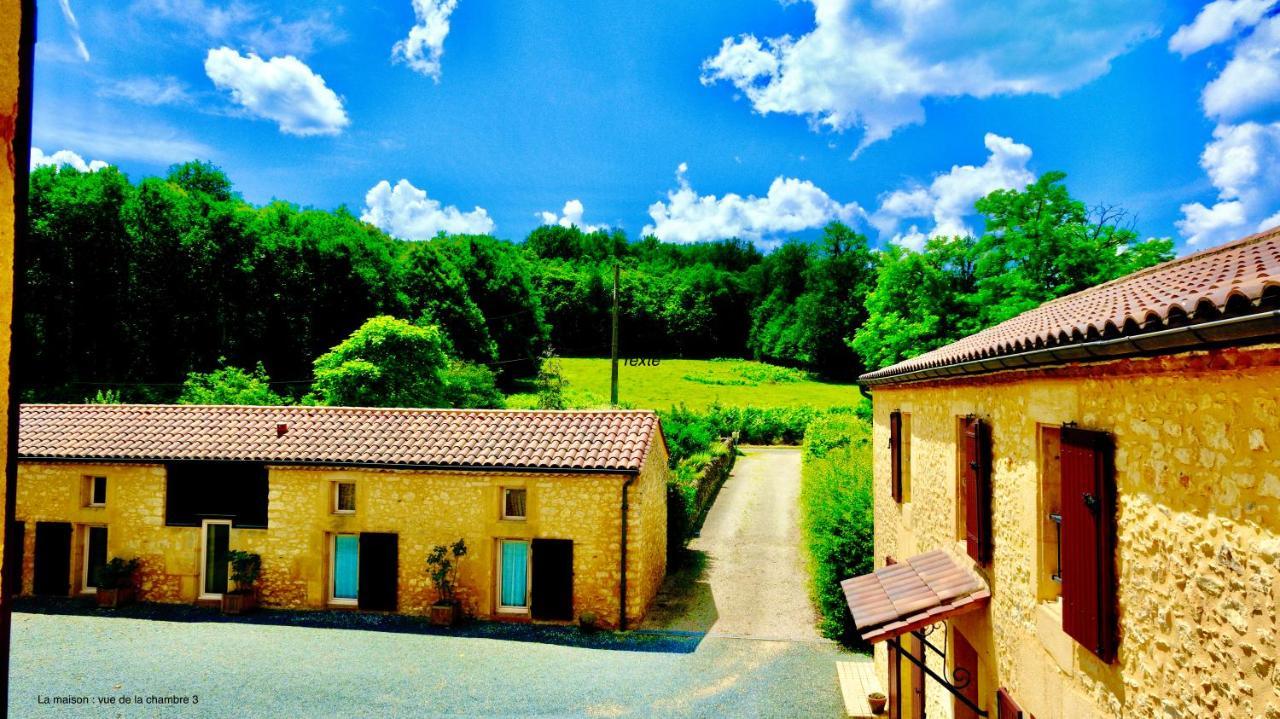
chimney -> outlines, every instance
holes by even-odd
[[[288,423],[281,422],[276,424],[276,429],[277,437],[281,437],[285,435],[288,431],[289,427]]]

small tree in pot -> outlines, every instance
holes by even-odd
[[[257,608],[258,602],[256,583],[261,571],[261,559],[259,554],[238,550],[233,550],[227,553],[231,570],[230,579],[235,583],[235,589],[224,594],[222,598],[222,611],[226,614],[239,614],[251,611]]]
[[[433,625],[450,626],[457,622],[460,613],[456,595],[458,574],[461,560],[468,552],[464,539],[460,539],[451,545],[437,545],[430,552],[427,559],[427,573],[436,589],[437,599],[430,609],[430,618]]]
[[[96,570],[96,601],[99,607],[114,608],[132,602],[135,597],[134,577],[139,565],[139,560],[135,558],[126,560],[116,556]]]

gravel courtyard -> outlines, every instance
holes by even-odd
[[[19,613],[14,615],[10,710],[14,717],[599,717],[837,717],[840,708],[833,664],[840,650],[824,643],[766,641],[686,635],[635,635],[625,640],[587,639],[582,647],[526,639],[517,633],[537,628],[510,628],[511,639],[218,621],[167,621],[104,616]],[[88,704],[53,705],[53,698],[69,695],[86,699]],[[186,704],[150,704],[150,697],[185,698]],[[130,704],[99,704],[98,697],[130,698]],[[590,648],[593,640],[608,648]]]

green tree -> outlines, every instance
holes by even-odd
[[[190,372],[184,382],[182,392],[177,401],[181,404],[206,405],[283,405],[288,403],[284,397],[271,390],[269,378],[262,364],[258,363],[254,370],[250,371],[226,365],[224,357],[223,366],[208,373]]]
[[[558,357],[548,349],[542,356],[538,373],[535,380],[538,409],[554,409],[559,410],[568,408],[568,403],[565,393],[566,383]]]
[[[370,319],[337,346],[315,360],[315,379],[311,390],[315,401],[325,405],[395,407],[441,407],[446,401],[445,371],[448,366],[445,338],[437,327],[417,325],[388,316],[378,316]]]
[[[502,393],[497,389],[495,374],[483,365],[459,360],[451,360],[441,376],[444,382],[443,402],[445,406],[456,408],[501,408],[505,406],[505,399]]]

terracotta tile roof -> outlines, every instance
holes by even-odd
[[[1053,300],[1004,322],[927,353],[861,376],[860,381],[872,384],[902,375],[1049,348],[1066,348],[1095,340],[1134,336],[1231,316],[1263,312],[1280,307],[1280,226],[1246,238],[1148,268],[1085,290]]]
[[[114,460],[222,460],[279,463],[433,466],[468,468],[549,469],[615,471],[638,471],[653,440],[661,441],[658,416],[651,411],[548,411],[153,405],[34,405],[22,405],[19,428],[19,458]]]
[[[872,643],[897,636],[929,625],[951,616],[979,609],[989,601],[990,593],[982,582],[944,551],[939,549],[913,557],[903,562],[886,566],[869,574],[845,580],[841,584],[857,628],[864,640]]]

